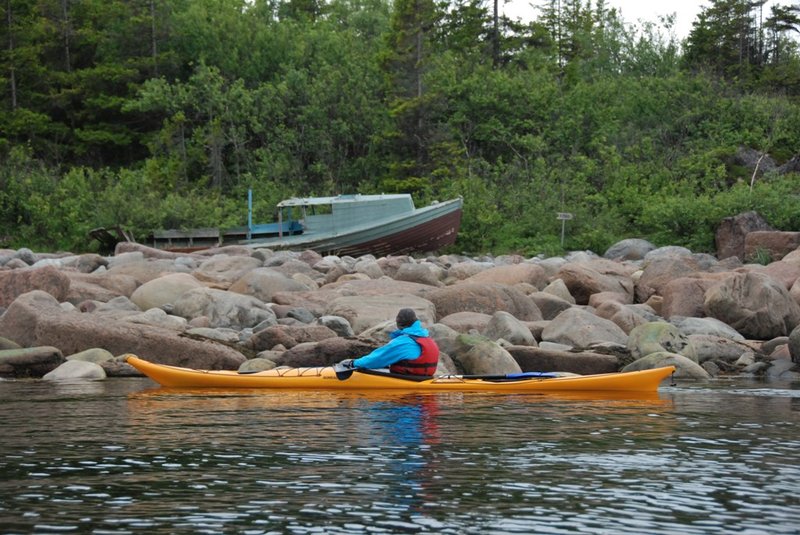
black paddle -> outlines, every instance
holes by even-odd
[[[551,372],[540,372],[526,372],[497,375],[446,375],[433,377],[439,379],[476,379],[502,381],[514,381],[535,378],[555,378],[559,376],[555,373]],[[356,369],[335,364],[333,368],[337,378],[341,381],[348,380]],[[414,380],[424,380],[430,377],[411,377],[399,376],[395,374],[380,372],[361,368],[360,372],[376,375]]]

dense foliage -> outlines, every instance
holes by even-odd
[[[294,195],[329,195],[338,193],[411,192],[417,204],[462,195],[466,206],[457,251],[560,254],[565,248],[601,251],[619,239],[634,236],[711,252],[714,231],[721,218],[755,208],[777,229],[800,230],[800,177],[796,158],[800,153],[800,55],[795,37],[800,29],[800,7],[779,6],[765,13],[764,0],[715,0],[699,15],[685,43],[673,38],[669,18],[660,26],[630,27],[601,0],[541,0],[539,16],[533,22],[510,21],[479,0],[63,0],[4,0],[2,7],[0,67],[0,245],[84,251],[92,247],[86,233],[94,227],[120,225],[140,237],[155,229],[242,225],[246,221],[246,189],[253,188],[256,220],[269,221],[275,201]],[[563,246],[557,212],[572,212]]]

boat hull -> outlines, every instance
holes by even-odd
[[[297,235],[240,241],[239,244],[257,248],[268,248],[278,250],[312,250],[325,254],[360,256],[366,254],[384,256],[409,253],[415,251],[434,251],[455,243],[460,226],[462,213],[462,200],[459,198],[416,210],[410,214],[335,233],[308,233]]]
[[[228,370],[200,370],[152,363],[132,355],[125,355],[126,362],[162,386],[180,388],[223,388],[228,389],[245,388],[367,391],[372,390],[455,391],[502,392],[655,392],[661,382],[675,371],[673,366],[640,371],[580,376],[507,380],[464,378],[457,376],[444,376],[421,381],[410,380],[355,371],[347,378],[341,381],[332,367],[294,368],[243,374]]]

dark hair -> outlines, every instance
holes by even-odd
[[[413,309],[407,308],[402,308],[398,313],[396,319],[397,326],[402,329],[409,327],[414,324],[417,319],[416,315]]]

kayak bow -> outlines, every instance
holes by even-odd
[[[386,374],[357,370],[346,380],[339,380],[333,367],[284,368],[244,374],[229,370],[200,370],[152,363],[129,353],[124,358],[126,362],[162,386],[185,388],[253,388],[331,390],[412,390],[416,391],[559,392],[594,391],[601,392],[656,392],[661,381],[675,372],[675,367],[671,366],[648,370],[580,376],[554,377],[547,376],[504,378],[496,376],[441,376],[422,380],[406,379]]]

